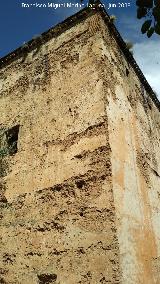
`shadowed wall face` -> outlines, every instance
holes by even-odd
[[[137,76],[118,45],[113,34],[104,22],[100,15],[96,13],[34,50],[14,61],[2,69],[0,85],[1,89],[0,106],[2,115],[0,119],[1,129],[1,146],[3,154],[1,158],[1,190],[2,224],[3,228],[1,265],[2,269],[2,279],[8,283],[55,283],[64,284],[117,283],[130,284],[141,283],[158,284],[160,267],[160,245],[159,241],[160,231],[160,207],[159,190],[160,186],[159,111],[145,90]],[[14,154],[8,146],[14,143]]]
[[[1,280],[5,283],[63,283],[67,284],[84,283],[119,283],[120,278],[119,259],[119,251],[115,223],[115,211],[113,201],[111,163],[111,150],[109,144],[108,124],[105,107],[106,103],[104,95],[103,80],[99,76],[97,55],[93,51],[101,41],[101,34],[98,30],[98,17],[94,15],[55,38],[9,64],[1,70],[1,79],[0,83],[1,91],[0,101],[1,115],[0,122],[1,126],[1,147],[4,151],[1,157],[1,207],[2,211],[1,270]],[[12,152],[8,146],[14,144]]]

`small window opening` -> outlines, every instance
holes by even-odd
[[[17,153],[17,149],[18,151],[17,146],[18,139],[19,129],[19,125],[17,125],[15,126],[10,129],[6,131],[6,138],[8,146],[8,151],[10,155],[15,155],[13,154]]]

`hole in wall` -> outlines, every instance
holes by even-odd
[[[55,274],[41,274],[37,275],[39,282],[37,283],[41,284],[45,284],[54,283],[57,279],[57,275]]]
[[[75,158],[81,159],[83,157],[82,154],[77,154],[79,155],[75,155]]]
[[[6,138],[8,146],[8,151],[10,155],[15,155],[13,154],[17,153],[17,144],[18,140],[19,128],[21,126],[17,125],[15,126],[10,129],[6,131]]]
[[[151,104],[148,104],[149,109],[152,110],[152,108]]]
[[[104,176],[103,174],[101,177],[102,180],[105,180],[106,178],[105,174]]]
[[[126,69],[126,74],[127,78],[129,74],[129,71],[127,67]]]
[[[84,180],[80,180],[76,182],[76,186],[80,189],[82,189],[85,184],[85,181]]]

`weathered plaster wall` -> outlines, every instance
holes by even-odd
[[[20,124],[18,142],[18,150],[16,154],[3,157],[2,163],[3,173],[1,177],[1,258],[1,283],[57,283],[61,284],[90,283],[120,283],[119,254],[117,235],[115,224],[115,211],[113,199],[111,165],[111,150],[109,144],[108,121],[106,114],[103,87],[103,82],[98,73],[96,57],[93,51],[101,40],[101,33],[96,31],[98,27],[95,15],[85,21],[73,27],[58,37],[51,40],[35,50],[9,64],[1,70],[0,117],[1,132]]]
[[[100,16],[94,15],[36,49],[8,65],[1,70],[0,122],[1,130],[20,125],[18,144],[18,152],[14,155],[6,155],[2,162],[1,193],[2,226],[1,255],[1,283],[55,283],[64,284],[89,283],[93,284],[104,283],[120,283],[127,284],[136,283],[158,284],[160,280],[160,156],[159,144],[160,120],[159,111],[123,54],[114,37]]]
[[[114,202],[116,210],[116,215],[120,252],[121,266],[123,273],[122,283],[160,283],[160,196],[159,192],[160,186],[160,113],[136,75],[133,69],[127,62],[116,42],[105,25],[103,32],[103,41],[101,44],[101,49],[103,54],[101,58],[101,75],[104,79],[104,84],[106,99],[106,113],[108,120],[109,141],[111,149],[112,173],[112,177],[114,197]]]

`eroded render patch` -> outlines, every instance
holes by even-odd
[[[118,250],[118,245],[116,233],[113,199],[111,187],[111,174],[108,163],[108,169],[104,166],[100,172],[95,173],[92,171],[84,175],[69,179],[65,183],[33,193],[23,195],[10,204],[3,205],[1,222],[2,226],[1,255],[1,264],[2,278],[5,283],[16,283],[21,279],[22,283],[51,283],[44,280],[47,279],[53,280],[57,283],[119,283],[120,271],[119,273]]]

